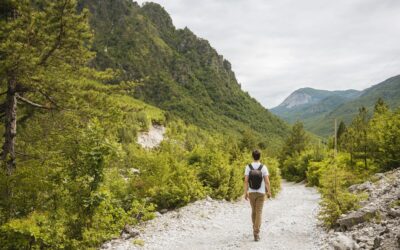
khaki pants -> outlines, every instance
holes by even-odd
[[[259,235],[262,218],[262,214],[263,206],[265,198],[265,194],[256,192],[252,192],[254,193],[249,193],[249,198],[252,210],[252,214],[251,214],[253,226],[253,230],[254,236]]]

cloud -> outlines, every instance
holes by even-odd
[[[188,27],[200,37],[209,40],[211,45],[230,62],[243,89],[247,91],[269,109],[277,105],[294,90],[306,86],[323,89],[363,89],[400,73],[400,14],[400,0],[301,0],[281,0],[277,1],[267,0],[155,0],[167,10],[178,28]]]

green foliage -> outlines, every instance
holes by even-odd
[[[103,242],[111,238],[119,236],[121,228],[127,223],[133,224],[134,222],[131,214],[115,204],[111,198],[109,191],[98,192],[97,196],[102,198],[99,204],[93,211],[93,213],[90,219],[90,225],[83,230],[82,234],[82,238],[71,243],[78,248],[88,248],[93,247],[99,244],[99,242]]]
[[[186,163],[185,158],[178,155],[186,152],[177,145],[164,143],[159,150],[158,154],[147,152],[140,154],[136,154],[131,160],[133,164],[138,164],[143,175],[143,179],[144,185],[141,189],[145,196],[151,197],[151,200],[160,208],[171,208],[183,206],[190,202],[201,198],[205,196],[205,191],[199,180],[197,179],[195,169],[189,168]]]
[[[283,177],[291,181],[300,181],[306,178],[305,174],[310,155],[301,153],[306,149],[310,141],[310,140],[303,127],[303,125],[301,122],[297,122],[293,126],[291,131],[289,135],[286,139],[285,144],[282,149],[280,155],[280,166]]]
[[[63,241],[63,234],[65,234],[66,228],[61,222],[61,217],[56,218],[46,213],[40,213],[34,212],[27,217],[22,219],[14,219],[5,224],[0,227],[0,239],[5,250],[6,249],[39,249],[48,248],[51,246],[57,246],[61,249],[67,247]]]
[[[374,114],[374,116],[370,122],[370,126],[372,133],[369,134],[369,142],[374,142],[370,144],[371,150],[372,159],[384,170],[389,170],[400,166],[400,161],[400,108],[393,112],[385,110],[377,111]]]
[[[9,184],[13,190],[13,198],[8,205],[2,195],[0,212],[1,224],[0,237],[6,248],[61,248],[86,249],[95,248],[105,240],[117,236],[125,223],[134,224],[140,221],[153,218],[153,210],[157,209],[178,207],[209,195],[215,198],[231,200],[237,199],[243,193],[243,168],[247,160],[240,148],[240,141],[235,137],[230,137],[208,132],[180,121],[169,121],[165,140],[157,149],[147,150],[140,148],[136,143],[136,134],[121,133],[121,129],[125,127],[137,131],[145,130],[146,125],[135,120],[138,113],[145,111],[148,120],[158,123],[166,123],[162,111],[134,99],[114,86],[105,86],[89,79],[78,83],[72,83],[75,97],[69,103],[70,110],[62,112],[40,112],[31,114],[30,119],[20,124],[18,138],[18,150],[25,157],[18,157],[16,174],[9,179],[1,170],[0,183],[2,189]],[[276,161],[269,159],[272,191],[274,196],[278,192],[280,183],[279,172],[276,167]]]
[[[390,203],[390,207],[393,208],[400,207],[400,199],[396,199],[398,200],[393,201]]]
[[[140,239],[135,239],[131,241],[133,242],[132,243],[135,245],[142,246],[142,248],[145,244],[144,240]]]
[[[351,185],[363,182],[369,179],[374,173],[389,170],[399,166],[400,149],[398,139],[400,135],[400,110],[390,111],[385,103],[380,99],[376,104],[372,118],[370,120],[367,110],[363,107],[359,109],[359,114],[355,116],[351,124],[347,128],[342,122],[338,131],[339,153],[333,153],[333,143],[328,143],[328,148],[318,146],[313,143],[303,147],[300,140],[294,140],[299,133],[292,133],[292,138],[288,139],[281,155],[280,167],[283,177],[292,181],[300,181],[306,179],[309,186],[318,186],[322,195],[320,218],[327,227],[333,227],[340,215],[358,207],[358,202],[363,199],[363,195],[355,195],[348,192],[347,188]],[[303,150],[297,150],[299,144]]]
[[[335,225],[336,221],[340,216],[340,215],[349,211],[357,209],[359,206],[360,197],[356,195],[349,192],[347,188],[353,181],[353,175],[350,171],[346,170],[343,166],[333,161],[325,166],[325,170],[321,176],[320,183],[320,190],[323,197],[321,203],[320,218],[326,226],[331,227]]]
[[[343,149],[341,147],[344,143],[343,135],[347,132],[347,128],[344,122],[342,120],[339,124],[336,135],[337,139],[337,146],[339,151]]]
[[[281,175],[280,173],[279,164],[277,160],[273,158],[272,158],[269,157],[265,158],[263,162],[267,165],[269,173],[269,177],[271,190],[272,197],[274,197],[278,194],[281,189]]]
[[[281,155],[281,159],[283,159],[284,160],[286,156],[294,156],[292,155],[298,154],[305,150],[307,145],[309,141],[309,137],[307,135],[301,122],[296,122],[293,126],[291,131],[289,135],[286,139],[285,144],[282,150]]]
[[[287,157],[283,163],[282,162],[281,168],[282,176],[288,180],[291,181],[299,182],[305,179],[306,178],[306,174],[307,168],[311,159],[312,159],[312,153],[310,152],[304,152],[301,154],[297,153],[292,156]]]

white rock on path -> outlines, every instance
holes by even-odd
[[[333,248],[336,250],[352,250],[359,249],[359,247],[356,242],[342,233],[337,233],[337,234],[336,238],[333,239],[332,244]]]

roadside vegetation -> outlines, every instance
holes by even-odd
[[[370,178],[373,174],[390,170],[400,166],[400,109],[390,111],[388,107],[380,98],[375,105],[373,115],[369,116],[367,111],[363,106],[359,110],[358,115],[354,117],[351,123],[347,125],[340,121],[337,131],[337,152],[334,151],[335,146],[334,137],[329,138],[327,142],[321,143],[321,140],[308,136],[300,122],[295,124],[283,148],[279,159],[282,176],[291,181],[306,181],[308,185],[318,187],[322,195],[321,210],[320,217],[328,227],[333,227],[341,214],[357,208],[359,201],[365,198],[351,193],[346,189],[351,185],[363,182]]]

